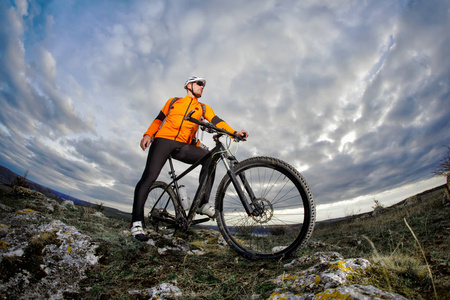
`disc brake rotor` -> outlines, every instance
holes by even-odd
[[[257,198],[257,203],[255,206],[258,212],[258,214],[253,216],[253,220],[258,223],[263,224],[261,223],[266,223],[270,221],[273,215],[273,207],[271,203],[271,202],[264,198],[259,198],[258,200]]]

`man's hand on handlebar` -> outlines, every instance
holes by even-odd
[[[246,141],[249,135],[247,131],[243,130],[239,130],[241,131],[238,131],[234,134],[236,135],[240,137],[241,137],[242,142],[243,141]]]
[[[140,143],[140,147],[141,147],[144,152],[146,148],[149,147],[150,143],[153,142],[153,138],[148,135],[144,135],[144,136],[141,141]]]
[[[185,118],[185,120],[187,120],[196,124],[203,126],[207,128],[211,128],[217,132],[221,132],[235,137],[235,140],[239,140],[246,141],[249,135],[247,131],[243,130],[238,131],[232,134],[224,129],[217,128],[216,126],[210,123],[206,123],[191,117],[194,112],[195,114],[195,110],[192,110]]]

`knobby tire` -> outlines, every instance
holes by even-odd
[[[241,255],[249,259],[276,259],[290,257],[307,242],[312,233],[315,221],[315,207],[312,193],[306,181],[298,171],[287,163],[275,158],[267,157],[254,157],[245,160],[234,166],[236,176],[240,183],[239,174],[244,174],[256,197],[258,205],[264,212],[257,217],[248,216],[228,174],[223,177],[216,194],[216,214],[219,230],[229,246]],[[246,198],[250,202],[250,197],[243,187]]]

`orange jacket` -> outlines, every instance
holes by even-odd
[[[197,98],[186,96],[185,98],[181,98],[175,102],[171,108],[170,107],[173,98],[169,99],[158,115],[147,130],[144,135],[149,135],[150,137],[172,139],[181,142],[190,144],[194,138],[198,128],[197,124],[184,120],[188,113],[195,109],[195,112],[192,117],[200,120],[203,113],[202,105]],[[209,105],[203,104],[205,109],[204,118],[218,127],[233,133],[236,131],[229,126],[229,125],[217,116]]]

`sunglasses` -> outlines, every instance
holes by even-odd
[[[205,86],[204,82],[202,81],[196,81],[195,83],[200,86]]]

